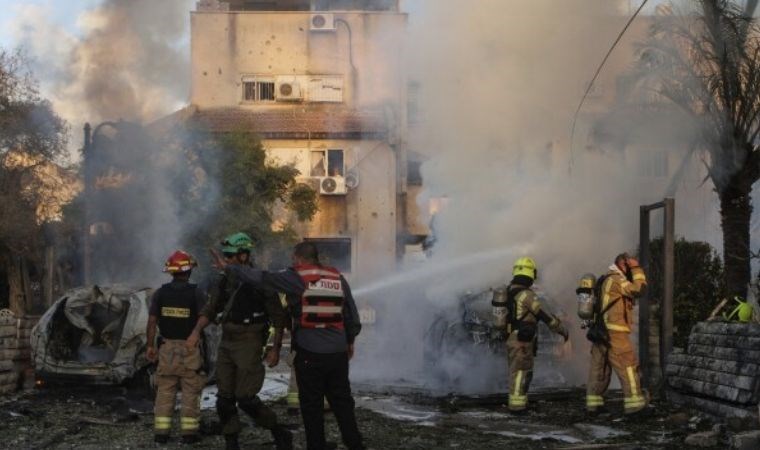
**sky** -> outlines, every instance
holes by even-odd
[[[99,4],[101,0],[0,0],[0,45],[6,48],[13,47],[17,44],[13,35],[15,29],[14,22],[24,14],[24,10],[33,7],[39,7],[43,10],[49,11],[50,21],[60,26],[73,34],[78,35],[77,21],[81,13]]]

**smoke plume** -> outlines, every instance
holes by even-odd
[[[189,0],[134,0],[130,1],[104,0],[100,5],[82,14],[77,23],[79,33],[72,33],[53,23],[50,8],[32,5],[22,9],[15,33],[19,42],[34,60],[36,75],[41,78],[44,94],[53,101],[56,111],[68,120],[74,130],[80,130],[84,122],[98,123],[107,120],[151,121],[171,112],[186,102],[189,91],[189,14],[193,2]],[[75,144],[81,143],[81,139],[74,139]]]
[[[687,154],[687,142],[679,142],[677,118],[647,133],[648,145],[632,141],[624,151],[597,145],[588,133],[615,105],[616,89],[637,58],[634,43],[643,39],[653,16],[643,17],[621,43],[582,112],[575,141],[570,143],[570,127],[577,104],[601,59],[627,20],[628,2],[585,0],[562,2],[543,0],[475,0],[465,7],[456,0],[442,0],[411,5],[409,55],[411,77],[421,85],[422,126],[412,129],[412,149],[425,155],[422,171],[426,191],[418,202],[424,211],[430,199],[446,197],[445,207],[434,217],[436,244],[424,271],[406,269],[404,278],[356,291],[376,300],[387,317],[372,329],[367,340],[370,355],[356,366],[357,379],[409,380],[438,390],[488,391],[504,385],[506,361],[486,355],[472,355],[471,347],[431,355],[423,343],[436,316],[448,315],[450,324],[459,320],[460,295],[469,290],[474,292],[510,282],[512,261],[521,255],[530,255],[539,263],[539,285],[551,300],[546,307],[564,316],[573,332],[572,344],[577,356],[560,368],[537,370],[538,379],[558,370],[568,384],[583,383],[588,346],[575,319],[575,282],[585,271],[602,275],[617,253],[636,250],[638,243],[639,205],[654,203],[675,192],[677,208],[676,228],[679,236],[716,243],[719,239],[716,200],[708,188],[699,186],[703,174],[697,161],[687,160],[685,174],[673,183],[671,176]],[[435,358],[438,365],[455,368],[457,373],[442,381],[433,379],[425,358]],[[651,226],[656,236],[662,219],[655,214]],[[611,127],[631,127],[625,121],[605,124]],[[375,347],[375,336],[390,337]],[[392,367],[371,362],[394,360]]]

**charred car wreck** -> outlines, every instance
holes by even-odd
[[[507,390],[506,377],[506,328],[498,325],[498,319],[494,315],[491,302],[494,292],[491,288],[477,293],[468,292],[460,296],[457,311],[442,311],[434,318],[425,335],[425,360],[426,371],[432,374],[439,383],[462,392],[493,392]],[[538,354],[540,364],[557,365],[568,360],[572,354],[571,342],[567,342],[544,326],[538,326]],[[562,385],[566,382],[559,371],[540,371],[537,383],[548,385]],[[537,289],[537,293],[542,302],[554,308],[555,304],[541,291]],[[477,378],[472,377],[472,367],[477,367],[481,376]],[[562,320],[566,320],[567,314],[561,313]],[[553,310],[561,311],[558,307]]]
[[[68,382],[98,384],[118,384],[135,379],[150,380],[151,366],[145,355],[147,338],[146,331],[152,289],[117,285],[107,287],[101,286],[81,287],[68,291],[49,308],[32,331],[31,339],[32,361],[36,371],[37,379],[47,383],[63,383]],[[205,348],[215,350],[218,339],[216,327],[207,327]],[[213,351],[206,351],[206,361],[213,361]]]

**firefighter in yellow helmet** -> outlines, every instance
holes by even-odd
[[[646,285],[646,277],[637,260],[624,253],[616,257],[607,274],[598,280],[595,287],[596,297],[594,320],[586,336],[592,343],[590,372],[587,387],[587,412],[594,413],[604,406],[604,394],[609,386],[612,369],[617,374],[624,393],[624,413],[629,414],[639,412],[647,406],[648,400],[647,396],[642,390],[638,370],[638,360],[630,339],[633,325],[634,299],[640,296]]]
[[[537,267],[533,258],[523,257],[514,262],[512,274],[513,278],[506,290],[507,304],[507,346],[509,370],[509,384],[510,388],[508,406],[510,411],[517,412],[524,411],[527,407],[528,399],[527,394],[532,377],[533,362],[536,351],[537,339],[537,326],[539,321],[545,322],[552,331],[563,336],[566,341],[569,333],[557,317],[544,310],[537,295],[531,288],[537,277]]]

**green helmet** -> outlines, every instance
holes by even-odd
[[[243,252],[250,252],[253,247],[253,240],[247,233],[239,232],[229,236],[222,241],[222,253],[233,253],[235,254]]]

